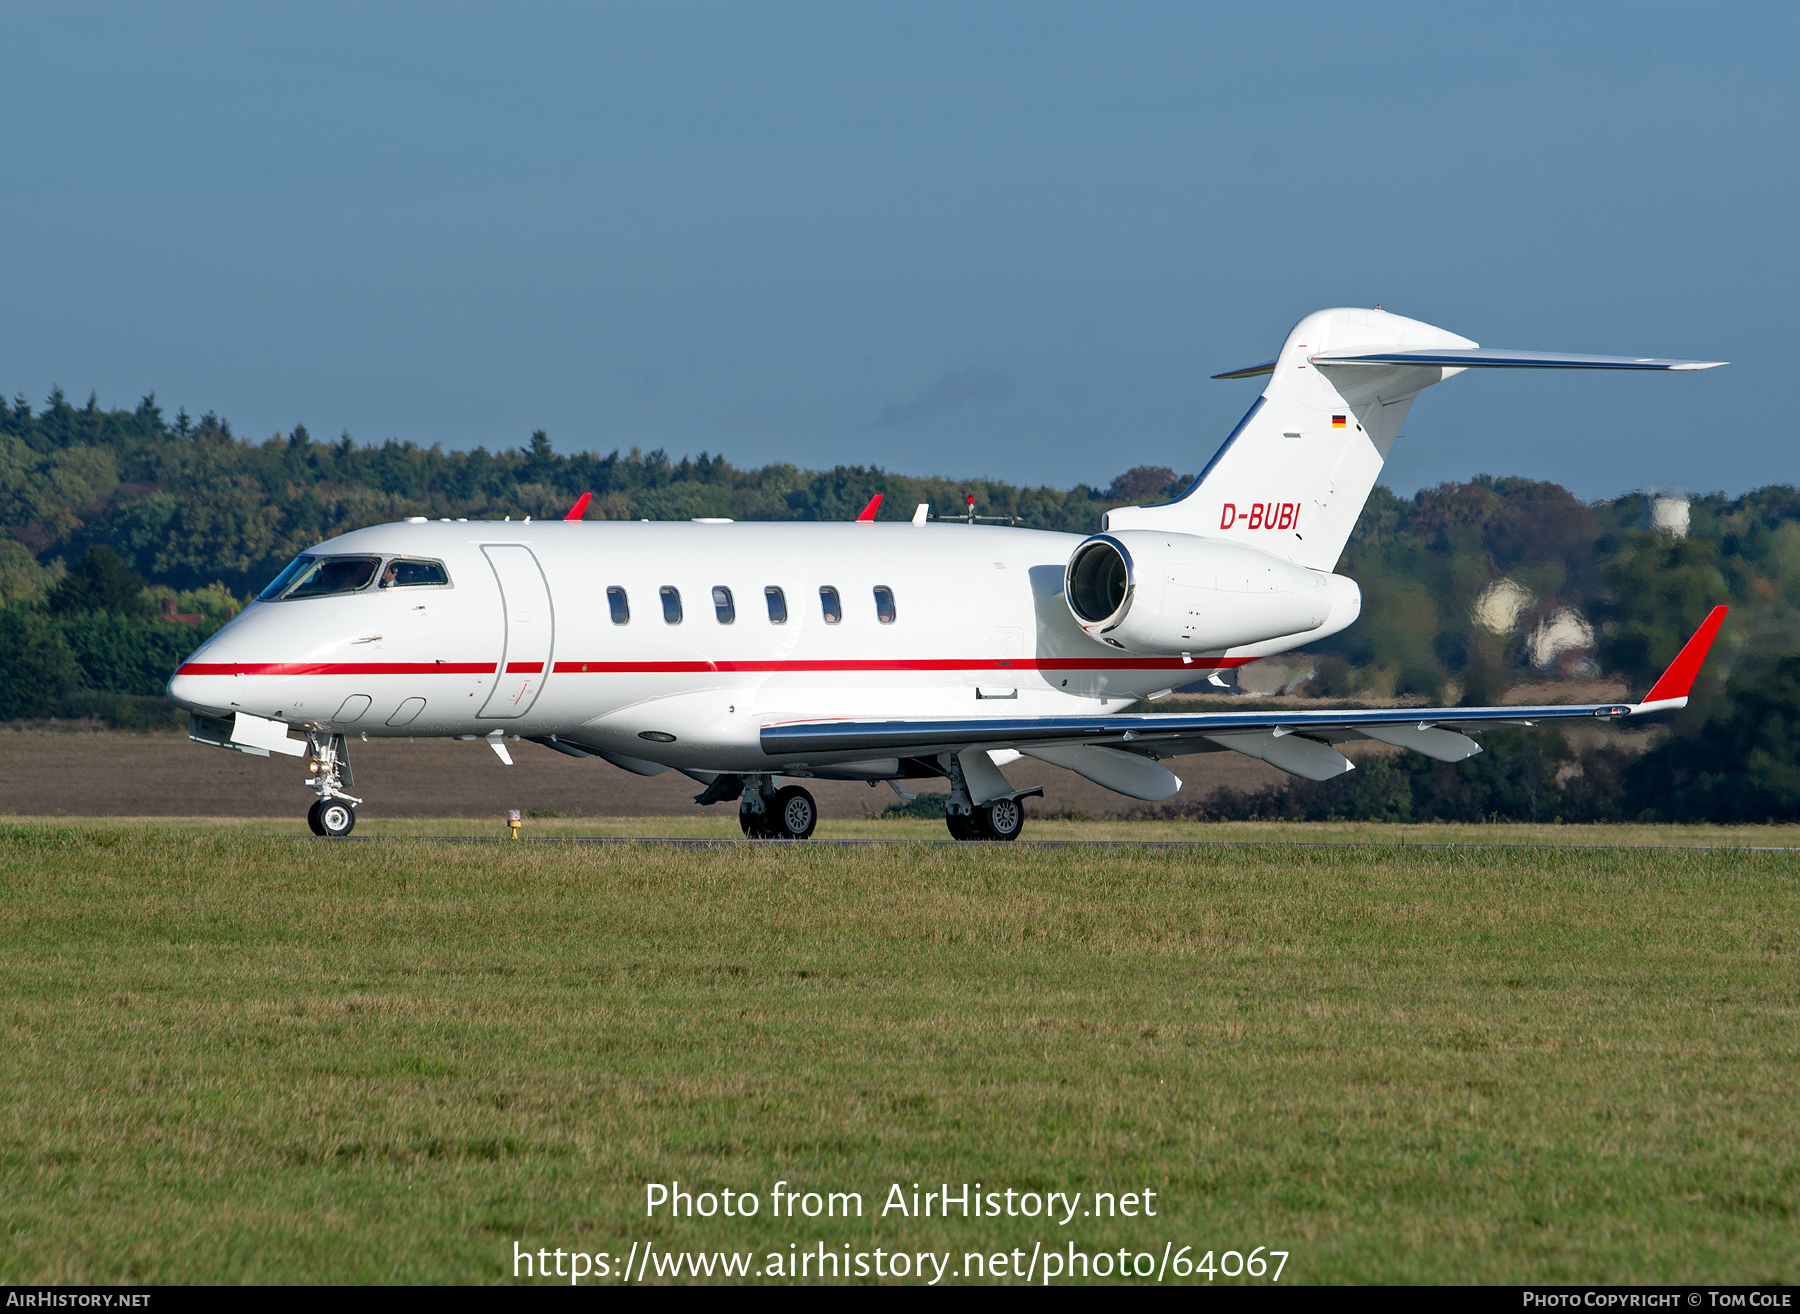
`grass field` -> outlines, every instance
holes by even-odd
[[[1610,825],[1329,822],[1231,822],[1112,820],[1069,820],[1031,816],[1022,838],[1026,841],[1241,844],[1349,844],[1381,847],[1423,845],[1633,847],[1728,847],[1800,849],[1800,825]],[[622,838],[687,838],[739,841],[742,837],[735,811],[714,809],[686,814],[637,817],[529,817],[521,825],[525,839]],[[23,817],[0,814],[0,827],[209,836],[310,836],[304,817],[290,814],[271,817]],[[359,819],[352,839],[450,837],[508,839],[506,824],[497,814],[478,817]],[[816,834],[819,840],[949,841],[943,821],[908,818],[821,818]]]
[[[1789,832],[1473,827],[1474,839],[1555,846],[1424,849],[1387,841],[1470,840],[1456,828],[1188,828],[1185,837],[1350,838],[1345,848],[1269,843],[1193,849],[874,846],[666,847],[301,842],[250,833],[263,823],[1,825],[0,1282],[485,1281],[510,1278],[513,1245],[625,1253],[633,1244],[788,1252],[791,1244],[952,1251],[1050,1247],[1290,1251],[1282,1282],[1763,1282],[1800,1277],[1794,1218],[1800,1209],[1800,854],[1567,848],[1568,842],[1792,843]],[[992,1189],[1159,1192],[1155,1219],[875,1218],[890,1184],[970,1182]],[[645,1219],[644,1183],[676,1178],[686,1187],[764,1192],[756,1219]],[[770,1218],[766,1192],[783,1178],[795,1189],[861,1191],[861,1222]],[[1039,825],[1036,838],[1109,837],[1109,828]],[[937,838],[929,823],[868,823],[884,836]]]

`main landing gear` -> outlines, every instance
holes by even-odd
[[[1022,831],[1025,815],[1021,799],[1003,796],[985,805],[973,807],[968,813],[946,812],[947,827],[953,839],[961,841],[987,840],[1010,841],[1016,840]]]
[[[991,803],[963,812],[944,812],[943,821],[950,829],[950,839],[1017,839],[1024,828],[1024,806],[1019,799],[995,799]]]
[[[959,841],[995,840],[1014,841],[1021,835],[1025,818],[1023,798],[1043,795],[1041,786],[990,796],[986,802],[977,804],[972,799],[969,779],[961,755],[942,754],[939,762],[952,787],[946,805],[946,824],[952,838]],[[988,791],[996,784],[1006,788],[1006,782],[984,754],[974,759],[974,766],[989,774]]]
[[[803,840],[809,838],[816,827],[818,816],[817,804],[810,792],[798,786],[791,785],[766,795],[760,790],[746,790],[740,799],[740,826],[746,837],[753,839],[780,839]]]
[[[344,736],[315,731],[308,734],[311,750],[307,785],[321,795],[309,808],[307,816],[309,827],[315,835],[334,838],[348,836],[355,824],[355,808],[363,801],[345,791],[354,783]]]

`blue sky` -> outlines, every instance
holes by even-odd
[[[1797,8],[1768,5],[952,5],[334,6],[8,5],[0,13],[6,201],[0,208],[0,388],[40,401],[53,384],[121,406],[153,388],[169,411],[216,409],[252,438],[304,422],[316,435],[512,447],[542,426],[560,449],[721,451],[738,465],[872,463],[908,473],[1101,484],[1134,463],[1198,470],[1254,397],[1258,385],[1206,376],[1270,357],[1295,319],[1320,306],[1381,304],[1494,346],[1731,359],[1731,367],[1698,375],[1482,374],[1431,390],[1416,407],[1385,477],[1400,492],[1484,471],[1554,479],[1591,498],[1642,486],[1733,490],[1800,478],[1786,386],[1795,280]]]

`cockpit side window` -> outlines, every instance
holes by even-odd
[[[316,558],[306,555],[301,555],[288,564],[277,576],[258,596],[259,600],[272,600],[281,596],[297,575],[315,562]]]
[[[354,592],[367,586],[374,578],[380,563],[380,557],[319,557],[301,556],[260,595],[265,600],[306,598]]]
[[[382,572],[379,586],[384,589],[402,587],[433,586],[444,587],[450,584],[445,566],[440,562],[408,559],[401,558],[390,561]]]

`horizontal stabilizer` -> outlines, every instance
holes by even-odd
[[[1271,375],[1275,368],[1277,362],[1273,360],[1261,364],[1210,376],[1215,380],[1224,379],[1239,379]]]
[[[1657,358],[1638,358],[1483,348],[1436,349],[1318,354],[1307,358],[1318,366],[1372,364],[1458,367],[1665,370],[1696,370],[1713,368],[1729,362]],[[1214,378],[1248,377],[1253,374],[1272,372],[1272,364]]]

